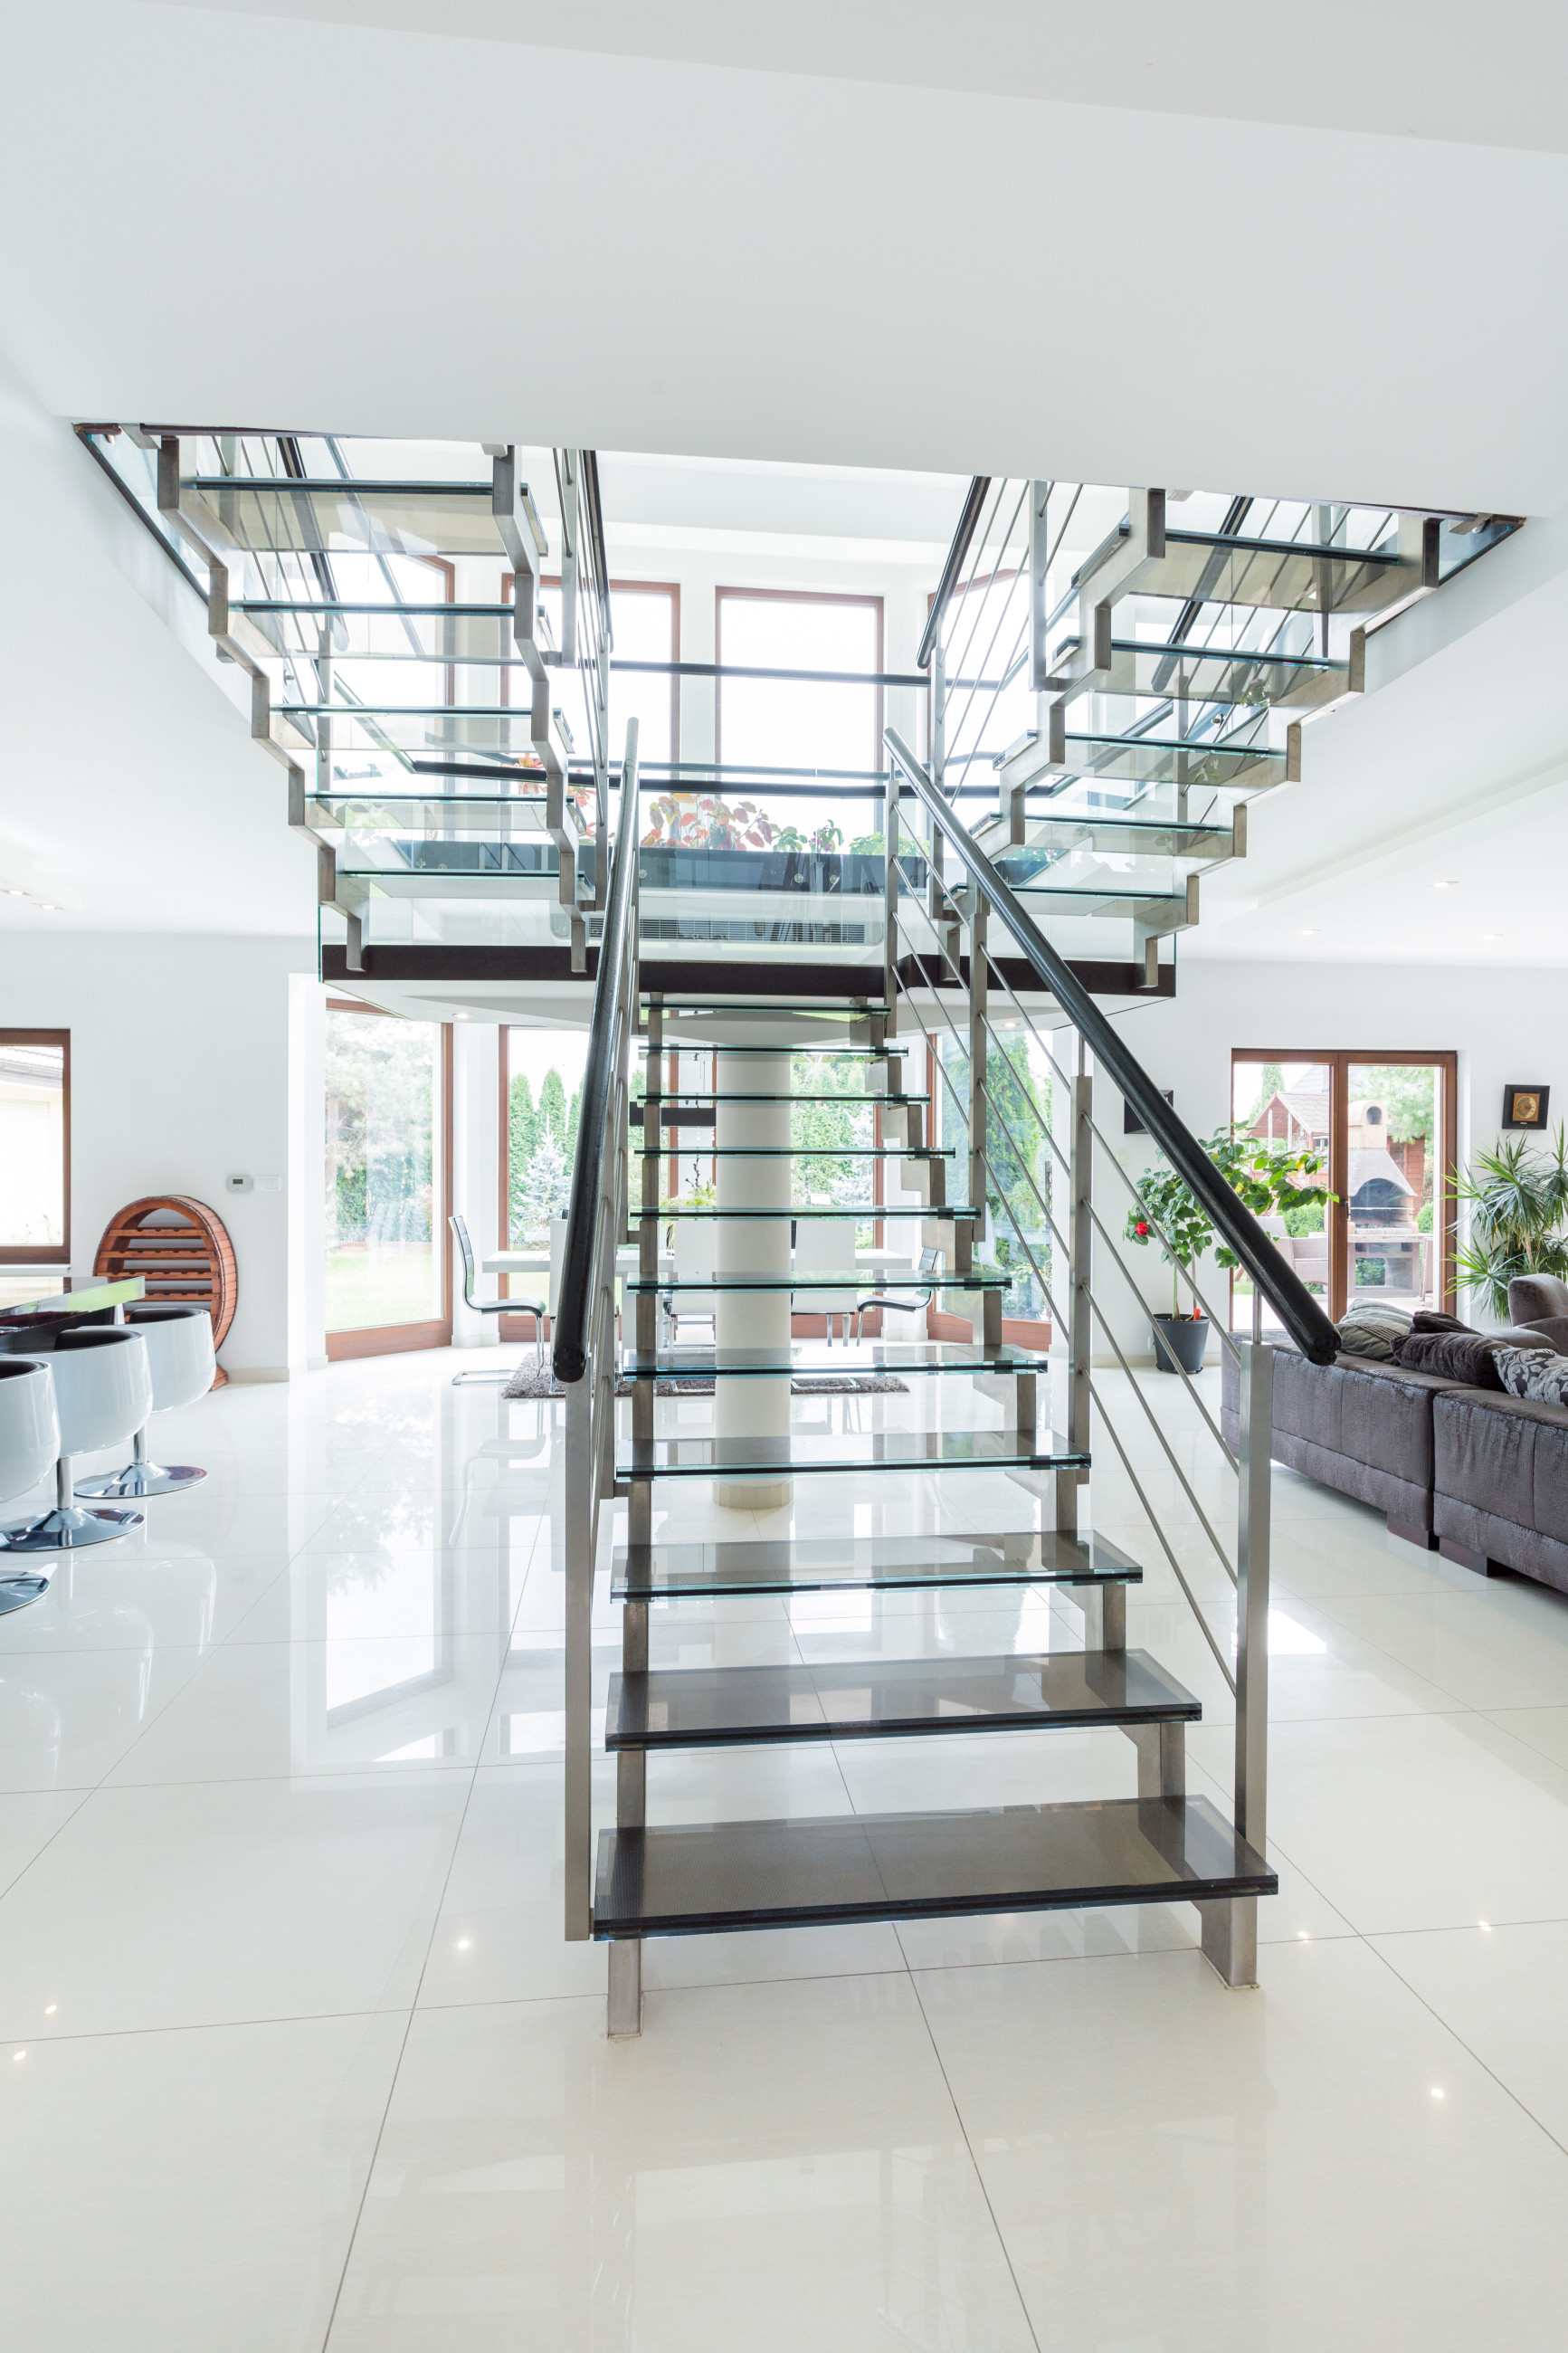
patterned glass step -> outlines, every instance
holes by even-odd
[[[781,1377],[785,1374],[838,1376],[850,1382],[858,1376],[1008,1377],[1049,1372],[1049,1357],[1044,1353],[1005,1345],[991,1356],[971,1346],[914,1342],[901,1347],[896,1343],[880,1343],[866,1354],[805,1343],[793,1343],[786,1356],[783,1348],[671,1348],[645,1358],[633,1352],[622,1358],[622,1378],[646,1377],[712,1381],[716,1377]]]
[[[1277,1894],[1278,1876],[1205,1799],[1160,1799],[1015,1806],[978,1810],[733,1822],[603,1831],[598,1850],[593,1934],[599,1939],[1144,1903],[1209,1900]]]
[[[675,1437],[631,1440],[629,1452],[616,1455],[617,1482],[758,1474],[877,1473],[926,1470],[971,1471],[1088,1465],[1088,1452],[1056,1444],[1048,1429],[1032,1436],[1019,1431],[959,1431],[800,1432],[778,1437]]]
[[[1137,1584],[1144,1575],[1141,1566],[1101,1536],[1046,1530],[974,1536],[920,1535],[647,1545],[616,1548],[612,1562],[612,1599],[629,1601],[731,1594],[796,1594],[838,1590],[885,1590],[1049,1584],[1074,1586]]]
[[[1202,1704],[1142,1651],[1079,1652],[867,1661],[731,1669],[661,1670],[610,1677],[605,1739],[610,1750],[666,1748],[1157,1723],[1199,1720]]]

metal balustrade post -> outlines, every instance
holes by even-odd
[[[1240,1342],[1236,1699],[1234,1818],[1237,1833],[1262,1858],[1267,1854],[1267,1796],[1273,1350],[1254,1342]],[[1227,1986],[1240,1990],[1257,1984],[1257,1897],[1243,1897],[1199,1904],[1203,1951]]]
[[[884,812],[884,851],[885,866],[884,894],[883,997],[887,1008],[886,1036],[896,1037],[899,948],[898,936],[898,906],[900,884],[898,862],[900,849],[899,779],[896,771],[889,763]]]
[[[564,1755],[564,1936],[567,1941],[585,1941],[591,1936],[594,1859],[592,1820],[592,1609],[595,1535],[595,1490],[597,1471],[592,1369],[568,1387],[565,1411],[564,1507],[565,1511]]]

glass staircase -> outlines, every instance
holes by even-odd
[[[615,658],[597,463],[591,450],[542,451],[537,496],[516,448],[397,445],[294,433],[206,432],[145,426],[79,428],[207,601],[210,638],[250,678],[252,733],[289,771],[289,821],[316,845],[323,973],[463,976],[483,952],[487,976],[584,976],[601,930],[605,887],[596,854],[614,780],[608,715]],[[1514,519],[979,477],[970,486],[913,671],[884,681],[918,691],[926,761],[1053,945],[1103,995],[1173,987],[1173,943],[1201,919],[1201,877],[1246,851],[1248,803],[1310,778],[1310,725],[1365,687],[1366,636],[1515,528]],[[673,763],[643,770],[642,948],[675,986],[741,954],[753,974],[809,960],[824,990],[884,965],[888,766],[854,774]],[[906,955],[935,955],[941,942],[917,909],[932,890],[912,869],[900,918]],[[708,809],[701,840],[684,839],[671,811]],[[762,828],[725,828],[740,802],[764,812]],[[841,839],[846,804],[865,814],[865,835]],[[676,665],[718,681],[719,665]]]
[[[1197,1906],[1203,1951],[1229,1987],[1257,1981],[1257,1903],[1279,1885],[1265,1846],[1270,1352],[1223,1335],[1241,1361],[1241,1446],[1227,1448],[1201,1380],[1181,1373],[1182,1425],[1121,1351],[1103,1286],[1132,1278],[1095,1200],[1096,1166],[1119,1170],[1094,1125],[1091,1052],[1184,1169],[1301,1345],[1325,1362],[1338,1345],[1331,1325],[1205,1158],[924,766],[889,729],[886,989],[824,1002],[782,974],[777,992],[668,995],[644,944],[635,723],[629,732],[606,903],[552,1359],[566,1397],[565,1934],[608,1946],[610,2034],[642,2031],[641,1949],[647,1937],[1182,1902]],[[1131,1743],[1135,1793],[775,1819],[658,1820],[658,1758],[703,1751],[720,1797],[727,1749],[1111,1730]],[[656,1662],[652,1622],[690,1602],[903,1593],[931,1599],[984,1588],[1056,1592],[1077,1611],[1079,1641],[1056,1630],[1045,1648],[702,1666]],[[875,1269],[825,1272],[790,1260],[790,1235],[855,1211],[801,1200],[811,1157],[789,1132],[796,1105],[854,1101],[852,1080],[893,1139],[835,1153],[894,1167],[905,1196],[858,1214],[916,1222],[928,1256],[911,1288],[967,1331],[826,1346],[798,1329],[790,1311],[889,1296]],[[1232,1810],[1186,1788],[1185,1734],[1203,1704],[1150,1650],[1128,1643],[1128,1609],[1152,1574],[1191,1606],[1237,1711]],[[1004,999],[1068,1013],[1079,1048],[1074,1071],[1040,1038],[1057,1093],[1036,1154],[1017,1135],[1016,1047]],[[909,1398],[910,1425],[827,1426],[793,1400],[846,1368]],[[1095,1526],[1089,1488],[1102,1441],[1149,1518],[1142,1551]],[[855,1507],[921,1478],[936,1499],[931,1533],[866,1533]],[[661,1172],[695,1113],[716,1181],[701,1200],[661,1196]],[[1220,1559],[1236,1592],[1234,1646],[1196,1594],[1194,1544]],[[622,1632],[597,1738],[593,1642],[608,1581]],[[791,1508],[797,1481],[819,1497],[800,1534],[765,1535],[746,1514]],[[1236,1489],[1231,1535],[1195,1454],[1208,1439]],[[683,1497],[695,1481],[735,1535],[695,1531]],[[696,1272],[661,1256],[682,1227],[709,1245]],[[1049,1324],[1006,1329],[1025,1282],[1035,1284]],[[932,944],[906,987],[903,925],[912,914]],[[681,1302],[714,1321],[710,1345],[679,1345]],[[595,1809],[596,1767],[615,1759],[614,1819]],[[942,1101],[904,1079],[911,1052],[931,1071]],[[712,1429],[691,1430],[691,1396],[710,1396]],[[949,1199],[951,1165],[963,1159],[968,1199]],[[683,1083],[687,1053],[703,1057],[702,1084]],[[633,1240],[637,1271],[617,1273],[616,1250]],[[1122,1382],[1100,1368],[1109,1339]]]

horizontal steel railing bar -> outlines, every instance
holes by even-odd
[[[1089,1377],[1089,1397],[1119,1455],[1129,1480],[1215,1659],[1216,1664],[1233,1698],[1237,1691],[1237,1680],[1214,1634],[1205,1612],[1185,1577],[1111,1419],[1108,1415],[1091,1372]]]
[[[970,484],[917,652],[917,666],[923,671],[928,670],[940,633],[946,607],[966,555],[990,487],[990,477],[973,477]]]
[[[1123,1372],[1193,1511],[1205,1533],[1227,1576],[1235,1582],[1237,1575],[1224,1546],[1191,1485],[1121,1348],[1112,1326],[1094,1293],[1092,1285],[1084,1285],[1089,1305]],[[1070,1250],[1047,1203],[1044,1201],[1026,1167],[1017,1144],[998,1104],[991,1098],[987,1108],[997,1120],[1015,1159],[1047,1220],[1048,1229],[1070,1264]],[[987,1172],[997,1178],[997,1198],[1007,1213],[1019,1243],[1052,1309],[1053,1315],[1060,1319],[1048,1285],[988,1152],[983,1149],[981,1156]],[[1178,1366],[1187,1382],[1188,1390],[1197,1403],[1204,1419],[1219,1445],[1228,1466],[1235,1470],[1235,1461],[1184,1367]],[[957,1100],[959,1094],[951,1074],[947,1071],[912,998],[905,998],[924,1036],[939,1071],[945,1079],[951,1094]],[[966,1063],[971,1059],[949,1017],[949,1026]],[[1038,1119],[1038,1109],[1025,1091]],[[987,1028],[994,1039],[995,1034],[988,1021]],[[938,997],[939,1008],[945,1012]]]
[[[1090,1116],[1090,1130],[1110,1166],[1114,1167],[1131,1198],[1145,1215],[1158,1240],[1169,1250],[1170,1241],[1163,1227],[1143,1201],[1135,1183],[1112,1151],[1109,1141]],[[1021,1018],[1049,1062],[1053,1071],[1064,1084],[1071,1084],[1068,1074],[1037,1031],[1026,1008],[993,959],[989,959],[992,970],[1012,1000]],[[1130,1267],[1091,1202],[1089,1213],[1097,1229],[1106,1243],[1139,1303],[1152,1318],[1153,1312],[1132,1274]],[[1209,1306],[1189,1268],[1182,1267],[1181,1272],[1195,1303],[1208,1319],[1224,1346],[1234,1356],[1238,1355],[1234,1339]],[[1070,1164],[1045,1123],[1047,1137],[1066,1173]],[[1038,1119],[1038,1108],[1025,1088],[1026,1096]],[[1179,1367],[1191,1388],[1191,1381],[1184,1367]],[[1226,1447],[1226,1455],[1234,1462],[1229,1448]]]
[[[586,1367],[593,1274],[601,1219],[601,1169],[613,1145],[608,1118],[616,1094],[617,1013],[626,977],[637,864],[637,722],[628,722],[626,755],[622,771],[622,801],[603,928],[582,1092],[578,1144],[558,1292],[552,1352],[555,1378],[568,1385],[580,1381]]]
[[[883,731],[889,751],[960,855],[980,890],[1161,1150],[1200,1204],[1211,1223],[1244,1264],[1303,1354],[1312,1362],[1331,1364],[1338,1353],[1338,1335],[1332,1324],[1291,1269],[1284,1265],[1260,1225],[1243,1206],[1068,964],[1054,949],[893,729]]]

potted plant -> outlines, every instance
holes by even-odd
[[[1197,1373],[1203,1366],[1209,1322],[1195,1303],[1187,1314],[1181,1312],[1180,1278],[1215,1241],[1211,1220],[1183,1178],[1163,1161],[1138,1179],[1139,1206],[1129,1212],[1124,1237],[1141,1246],[1160,1240],[1163,1256],[1172,1267],[1173,1303],[1171,1314],[1152,1317],[1155,1365],[1161,1371]],[[1323,1172],[1323,1159],[1310,1151],[1285,1151],[1228,1127],[1218,1131],[1201,1145],[1247,1209],[1257,1216],[1290,1211],[1325,1203],[1331,1198],[1324,1187],[1310,1181]],[[1220,1243],[1214,1253],[1220,1267],[1232,1270],[1241,1262],[1228,1246]]]
[[[1504,1141],[1475,1155],[1468,1171],[1455,1179],[1455,1200],[1468,1203],[1471,1210],[1469,1241],[1456,1253],[1458,1282],[1479,1293],[1489,1311],[1505,1324],[1509,1321],[1508,1285],[1516,1277],[1540,1273],[1568,1281],[1568,1236],[1562,1230],[1568,1222],[1568,1145],[1561,1124],[1548,1151],[1540,1154],[1522,1137]]]

